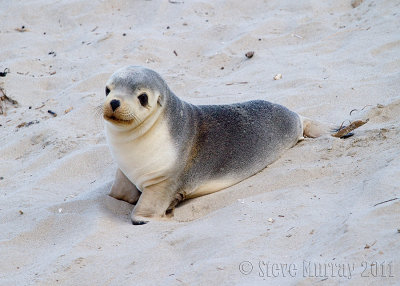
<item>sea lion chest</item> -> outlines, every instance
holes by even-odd
[[[106,134],[108,143],[112,154],[122,172],[126,175],[131,182],[135,184],[137,188],[141,191],[148,186],[152,185],[168,178],[172,171],[177,158],[177,152],[169,132],[167,123],[164,121],[156,124],[144,134],[136,138],[133,133],[125,132],[114,132],[106,127]]]

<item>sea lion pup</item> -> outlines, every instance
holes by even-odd
[[[103,107],[106,135],[111,152],[119,167],[110,196],[136,205],[132,212],[131,219],[133,224],[143,224],[152,219],[161,219],[182,200],[215,192],[235,184],[255,174],[277,159],[284,151],[293,146],[304,137],[317,137],[328,131],[329,127],[304,118],[280,105],[260,100],[228,105],[212,105],[196,106],[179,99],[169,88],[161,76],[152,70],[137,66],[130,66],[116,71],[106,83],[106,99]]]

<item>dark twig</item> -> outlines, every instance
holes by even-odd
[[[349,115],[351,116],[352,112],[357,111],[358,111],[358,109],[355,109],[351,110]]]
[[[248,84],[248,82],[244,82],[246,81],[242,82],[238,82],[226,83],[227,86],[231,85],[242,84]]]
[[[338,131],[342,130],[344,127],[344,123],[347,121],[348,121],[350,125],[351,123],[351,121],[347,120],[346,120],[342,122],[340,126],[337,130]]]
[[[48,110],[48,113],[52,115],[54,117],[58,116],[56,115],[58,114],[51,110]]]
[[[374,207],[378,205],[382,204],[396,200],[400,199],[400,198],[396,198],[398,197],[395,198],[381,202],[378,203],[374,205]]]
[[[361,110],[364,110],[366,107],[371,106],[373,105],[368,105],[364,106]]]
[[[7,68],[5,68],[3,72],[0,72],[0,77],[4,77],[11,71]]]

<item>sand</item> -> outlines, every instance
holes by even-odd
[[[0,285],[343,285],[398,285],[400,274],[400,155],[399,151],[400,137],[400,2],[388,0],[366,0],[352,6],[352,1],[278,0],[264,1],[144,1],[1,1],[0,20],[0,72],[9,67],[10,72],[0,82],[8,96],[18,101],[18,107],[4,101],[7,113],[0,116]],[[154,222],[140,226],[130,225],[131,205],[108,197],[116,167],[105,140],[100,107],[104,99],[104,83],[114,70],[130,64],[147,66],[159,72],[178,96],[194,104],[219,104],[261,99],[280,103],[307,117],[339,125],[345,120],[370,119],[351,138],[344,140],[327,136],[300,142],[262,172],[223,191],[185,202],[177,209],[171,222]],[[247,51],[255,51],[251,59],[245,57]],[[282,79],[272,79],[282,73]]]

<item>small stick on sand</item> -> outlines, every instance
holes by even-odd
[[[358,111],[358,109],[355,109],[351,110],[349,115],[351,116],[352,112],[357,111]]]
[[[58,116],[56,115],[58,114],[51,110],[48,110],[48,113],[52,115],[54,117]]]
[[[242,82],[238,82],[226,83],[227,86],[231,85],[244,84],[248,84],[248,82],[244,82],[246,81]]]
[[[353,122],[349,125],[343,128],[336,132],[337,133],[332,134],[333,137],[337,137],[339,138],[344,136],[354,130],[360,127],[365,124],[370,120],[368,119],[364,121],[362,120],[358,120]]]
[[[360,111],[358,109],[354,109],[350,111],[350,117],[352,113],[352,112],[356,111]],[[365,109],[366,107],[373,106],[371,105],[368,105],[364,106],[361,110],[361,111]]]
[[[337,130],[341,130],[343,127],[345,122],[348,121],[350,125],[351,123],[351,121],[347,120],[346,120],[342,122],[340,126]]]
[[[400,198],[394,198],[389,200],[388,200],[375,204],[374,207],[378,205],[382,204],[396,200],[400,199]]]
[[[366,107],[373,106],[369,104],[369,105],[364,106],[361,110],[364,110]]]

